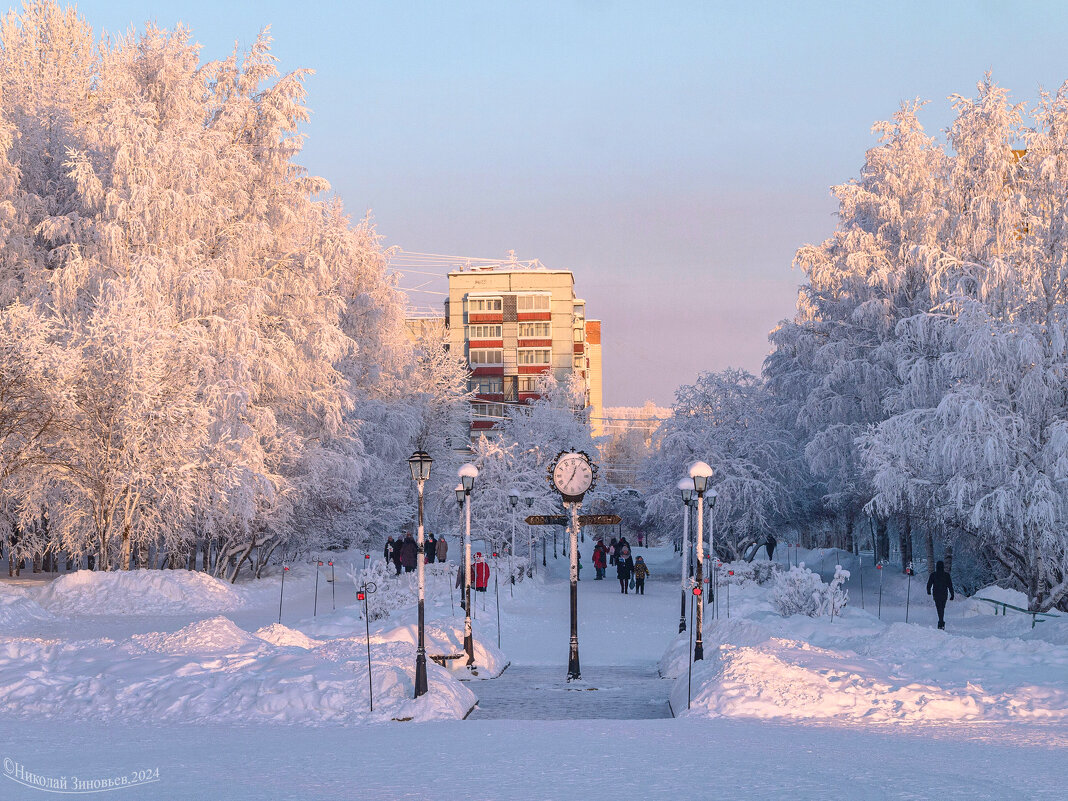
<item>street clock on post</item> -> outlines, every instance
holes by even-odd
[[[587,454],[583,452],[571,451],[560,453],[550,468],[549,474],[550,480],[555,489],[562,495],[565,502],[580,502],[585,494],[592,489],[595,480],[596,466],[592,464]]]

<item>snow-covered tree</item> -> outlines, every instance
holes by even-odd
[[[741,370],[728,370],[721,373],[703,373],[695,384],[678,389],[672,417],[661,425],[656,434],[657,449],[643,470],[643,481],[656,489],[646,497],[646,519],[665,535],[681,529],[681,499],[676,485],[690,464],[699,459],[711,465],[715,473],[710,485],[718,494],[714,509],[706,516],[714,527],[716,552],[728,562],[741,557],[745,551],[792,516],[796,498],[789,492],[798,475],[807,473],[794,427],[762,380]]]
[[[583,392],[579,383],[571,378],[561,383],[550,375],[545,375],[538,383],[539,398],[527,404],[509,408],[508,414],[493,437],[482,436],[474,445],[474,463],[478,466],[479,474],[472,500],[473,536],[476,522],[479,536],[486,536],[499,547],[511,541],[512,510],[507,497],[514,489],[521,498],[534,498],[533,506],[528,508],[524,501],[515,514],[520,520],[528,514],[562,514],[559,497],[548,482],[548,468],[559,452],[572,449],[584,451],[596,461],[597,447],[592,435],[588,417],[589,411],[582,403]],[[604,486],[599,486],[586,497],[590,503],[607,496]],[[546,535],[545,529],[534,532],[539,537]]]

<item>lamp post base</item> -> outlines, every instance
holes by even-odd
[[[577,638],[572,637],[570,645],[570,650],[568,668],[568,674],[567,681],[580,680],[581,674],[579,661],[578,646]]]
[[[417,652],[415,679],[415,697],[418,698],[428,692],[428,685],[426,659],[425,650],[421,648]]]

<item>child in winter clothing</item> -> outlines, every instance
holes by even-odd
[[[644,595],[645,578],[651,574],[642,556],[638,556],[635,563],[633,573],[635,584],[635,593]]]

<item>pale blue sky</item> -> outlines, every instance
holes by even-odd
[[[947,94],[970,94],[986,69],[1023,101],[1068,79],[1068,4],[1050,2],[639,3],[179,2],[175,0],[81,0],[79,10],[98,29],[118,31],[151,19],[168,28],[181,20],[191,27],[207,58],[224,57],[237,39],[245,46],[269,23],[282,69],[315,68],[308,85],[312,117],[303,161],[311,171],[329,179],[355,216],[371,208],[387,244],[414,251],[497,257],[513,249],[550,267],[572,269],[591,316],[603,318],[606,405],[671,402],[675,388],[703,371],[738,366],[757,372],[767,349],[766,335],[779,319],[791,315],[799,274],[790,267],[797,246],[826,238],[835,224],[828,186],[855,176],[872,139],[871,122],[889,116],[904,98],[932,99],[924,120],[933,131],[950,121]]]

